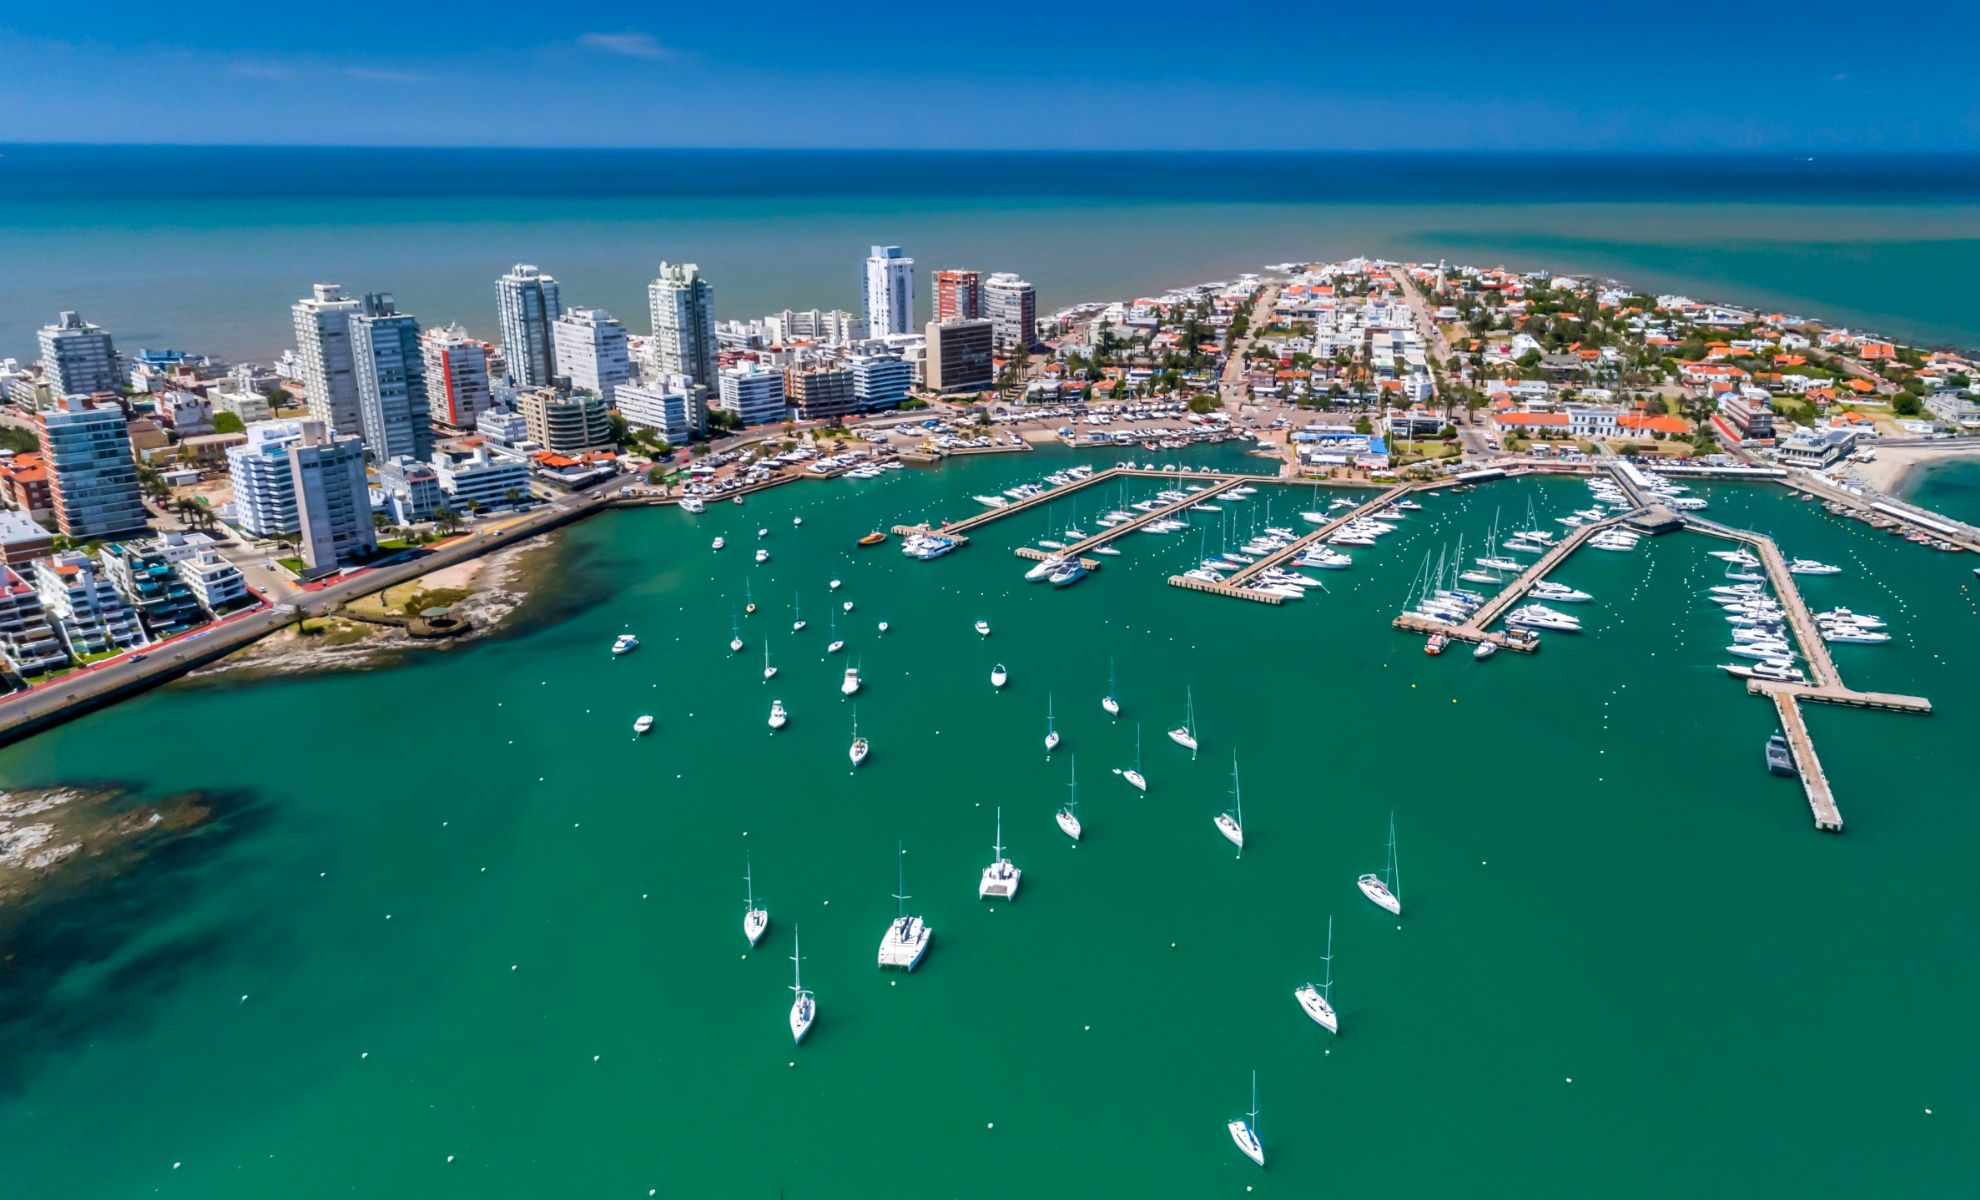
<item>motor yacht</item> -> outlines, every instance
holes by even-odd
[[[689,496],[681,499],[679,506],[682,511],[692,514],[699,514],[705,511],[705,503],[697,497]]]
[[[1023,578],[1028,582],[1042,582],[1046,580],[1064,564],[1066,560],[1056,557],[1048,557],[1034,565],[1024,573]]]
[[[722,550],[726,544],[725,537],[717,536],[711,541],[711,549],[718,551]]]
[[[767,549],[759,548],[755,553],[754,558],[755,562],[759,564],[766,563],[769,559],[769,553]]]
[[[1008,673],[1003,663],[997,663],[993,668],[990,677],[993,688],[1001,689],[1007,683]]]
[[[1530,593],[1537,599],[1558,602],[1582,603],[1593,599],[1589,593],[1549,580],[1542,580],[1535,584]]]
[[[1790,573],[1798,575],[1829,575],[1841,573],[1841,567],[1805,558],[1796,558],[1789,562],[1788,569]]]
[[[612,646],[611,651],[614,656],[619,656],[630,652],[639,646],[639,640],[634,634],[626,633],[617,636]]]
[[[787,722],[788,716],[787,710],[780,701],[773,701],[768,720],[769,728],[774,731],[783,728]]]
[[[860,689],[862,685],[857,665],[847,667],[844,673],[841,688],[842,695],[849,697],[855,695]]]
[[[633,728],[636,735],[644,735],[653,727],[654,719],[651,715],[640,715],[634,723]]]
[[[989,636],[991,631],[990,627],[987,621],[979,619],[974,624],[974,630],[982,636]]]
[[[1474,660],[1482,661],[1493,656],[1499,648],[1497,644],[1488,640],[1479,642],[1473,651]]]

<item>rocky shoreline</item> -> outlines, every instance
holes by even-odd
[[[116,874],[170,837],[203,826],[213,814],[210,799],[194,792],[129,806],[127,787],[98,784],[0,790],[0,934],[5,934],[6,911],[51,882],[75,883],[99,874]]]

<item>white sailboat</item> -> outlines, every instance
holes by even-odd
[[[1051,694],[1048,693],[1048,731],[1044,739],[1044,745],[1049,755],[1060,744],[1061,738],[1055,727]]]
[[[806,627],[807,623],[801,616],[800,596],[794,593],[794,604],[793,609],[794,619],[792,627],[793,633],[801,631]]]
[[[1056,820],[1060,828],[1076,841],[1082,838],[1082,826],[1078,815],[1076,793],[1077,782],[1076,775],[1076,753],[1072,756],[1071,775],[1069,781],[1069,799],[1067,804],[1059,809],[1056,815]]]
[[[856,768],[861,765],[868,755],[870,747],[867,739],[858,735],[857,724],[857,712],[855,708],[853,720],[853,737],[849,750],[849,757],[852,765]]]
[[[1114,660],[1110,657],[1110,676],[1108,692],[1103,697],[1101,702],[1103,709],[1111,716],[1116,718],[1120,715],[1121,707],[1117,697],[1117,683]]]
[[[732,638],[729,645],[732,653],[740,652],[744,647],[744,642],[739,633],[739,624],[732,614]]]
[[[816,1007],[814,995],[801,984],[801,964],[802,958],[799,948],[798,927],[794,926],[793,933],[794,939],[792,959],[794,963],[794,1002],[790,1011],[789,1021],[794,1044],[799,1044],[804,1040],[816,1018]]]
[[[905,852],[903,844],[898,850],[900,869],[899,890],[894,897],[897,901],[897,917],[891,922],[879,948],[878,963],[881,968],[896,967],[912,972],[925,955],[932,933],[920,916],[906,913],[905,902],[911,897],[905,892],[904,873]]]
[[[753,948],[758,943],[766,932],[769,918],[766,910],[755,906],[753,895],[753,870],[746,852],[746,909],[743,928],[746,937]]]
[[[1331,975],[1333,928],[1333,917],[1329,917],[1328,951],[1322,960],[1326,965],[1326,972],[1322,984],[1317,986],[1310,982],[1297,989],[1294,994],[1303,1011],[1313,1020],[1331,1033],[1338,1034],[1338,1021],[1336,1012],[1331,1003]]]
[[[983,870],[979,886],[979,899],[999,898],[1014,901],[1023,874],[1005,855],[1001,840],[1001,806],[996,811],[996,841],[993,845],[995,857],[992,864]]]
[[[1244,844],[1242,825],[1241,797],[1236,753],[1233,752],[1233,787],[1234,809],[1218,815],[1213,819],[1218,831],[1241,850]]]
[[[827,654],[839,653],[844,648],[845,642],[837,637],[836,630],[836,614],[831,615],[829,632],[830,640],[827,647]]]
[[[778,669],[770,663],[770,650],[766,640],[764,651],[764,660],[763,679],[766,683],[776,675]]]
[[[1190,749],[1193,759],[1198,747],[1198,743],[1195,734],[1196,723],[1193,708],[1193,696],[1190,690],[1186,688],[1186,710],[1184,722],[1181,727],[1169,731],[1168,736],[1178,744]]]
[[[1259,1166],[1264,1167],[1264,1150],[1256,1130],[1258,1117],[1256,1098],[1256,1070],[1252,1074],[1252,1105],[1247,1119],[1233,1119],[1229,1121],[1227,1127],[1234,1142],[1244,1155]]]
[[[1147,782],[1140,769],[1141,761],[1140,747],[1141,739],[1141,731],[1137,722],[1134,767],[1122,772],[1124,778],[1139,790],[1145,793],[1147,789]]]
[[[1372,902],[1393,914],[1401,916],[1401,904],[1399,890],[1399,866],[1397,856],[1393,811],[1391,815],[1386,865],[1381,875],[1365,874],[1358,878],[1357,884],[1363,894]]]

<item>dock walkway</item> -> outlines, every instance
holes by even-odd
[[[1819,758],[1800,706],[1793,693],[1785,690],[1768,691],[1775,702],[1817,831],[1842,833],[1843,820]]]
[[[1695,531],[1753,546],[1757,550],[1774,592],[1787,616],[1815,682],[1819,688],[1842,689],[1840,674],[1816,623],[1782,554],[1771,537],[1686,514],[1685,525]]]
[[[1290,560],[1311,546],[1329,537],[1350,522],[1386,507],[1416,489],[1414,484],[1399,484],[1322,525],[1279,550],[1263,557],[1219,582],[1190,578],[1185,575],[1171,576],[1168,582],[1174,586],[1273,604],[1281,604],[1285,597],[1244,586],[1265,572]]]
[[[1509,584],[1472,614],[1459,630],[1474,630],[1480,634],[1521,599],[1562,561],[1597,532],[1627,520],[1631,514],[1625,513],[1577,526],[1568,536],[1553,546]],[[1463,635],[1463,640],[1478,641],[1479,637]]]

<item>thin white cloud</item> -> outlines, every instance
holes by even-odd
[[[421,73],[387,69],[360,67],[345,67],[342,73],[350,79],[367,82],[398,83],[415,83],[425,81],[427,77]]]
[[[584,48],[621,56],[649,60],[660,60],[672,57],[676,53],[647,32],[623,32],[619,33],[584,33],[578,39],[578,44]]]

